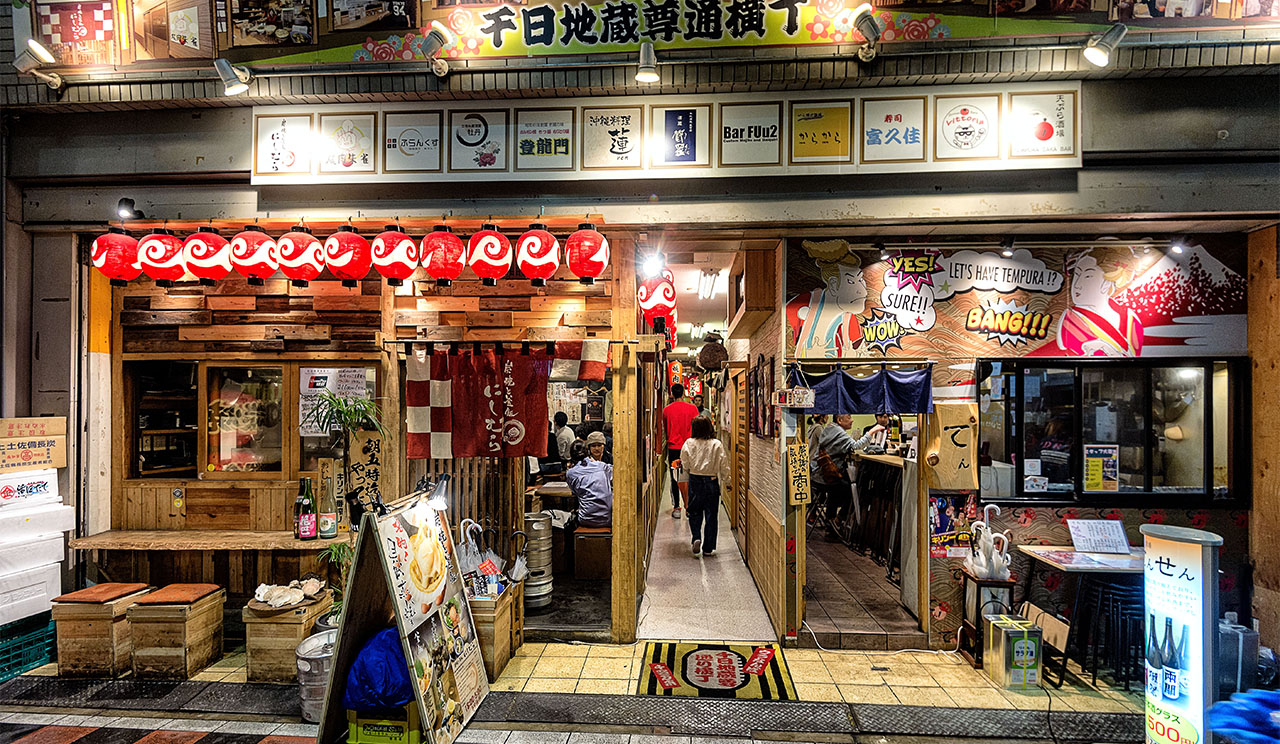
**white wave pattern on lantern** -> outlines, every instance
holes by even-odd
[[[307,232],[295,231],[284,235],[277,241],[279,265],[285,275],[292,280],[309,281],[319,276],[325,265],[323,245],[319,239]]]
[[[115,283],[121,284],[138,277],[141,273],[138,252],[138,241],[122,232],[113,231],[100,236],[95,239],[91,247],[91,259],[93,266]]]
[[[339,240],[338,235],[334,234],[328,237],[324,244],[325,259],[330,269],[340,271],[351,265],[357,259],[355,245]]]
[[[197,232],[186,239],[183,249],[185,263],[189,271],[198,278],[214,280],[224,278],[232,271],[231,254],[228,241],[215,233]]]
[[[545,230],[530,230],[520,237],[517,244],[516,261],[521,271],[529,278],[550,278],[559,267],[559,241]]]
[[[372,243],[372,259],[374,267],[385,276],[396,278],[407,278],[418,266],[418,244],[414,239],[403,233],[388,231],[377,236]]]
[[[476,271],[478,275],[485,276],[493,275],[499,277],[507,272],[510,268],[513,258],[509,243],[505,242],[500,235],[492,233],[478,236],[469,264],[474,268],[478,266],[487,267],[487,272]]]
[[[231,242],[232,264],[236,271],[247,278],[263,279],[272,276],[279,267],[276,242],[264,233],[253,231],[246,231],[236,235]]]
[[[566,257],[570,270],[578,277],[598,277],[604,272],[608,265],[609,257],[609,247],[607,238],[593,229],[583,228],[570,236]],[[582,255],[587,251],[591,251],[590,255]],[[594,250],[591,249],[594,242]]]
[[[186,272],[183,256],[183,244],[176,236],[159,233],[154,233],[145,236],[139,241],[138,250],[140,266],[147,276],[159,281],[175,281],[181,279]]]
[[[674,314],[676,306],[676,291],[674,285],[674,276],[670,269],[664,269],[659,276],[644,281],[638,289],[637,294],[638,303],[646,320],[650,322],[657,317],[670,317]]]

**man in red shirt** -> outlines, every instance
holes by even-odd
[[[672,400],[663,410],[664,428],[668,451],[668,460],[669,466],[680,458],[681,449],[692,432],[692,421],[699,413],[697,407],[683,399],[686,390],[682,384],[676,383],[670,389]],[[682,491],[676,477],[676,471],[672,467],[671,475],[673,511],[671,516],[678,520],[681,516],[680,496]]]

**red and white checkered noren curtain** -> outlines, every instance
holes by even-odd
[[[610,341],[604,340],[559,341],[555,342],[555,355],[550,374],[550,381],[603,381],[610,362]]]
[[[407,457],[411,459],[452,458],[452,385],[447,352],[441,351],[429,355],[424,351],[410,349],[406,357],[406,393]]]
[[[114,23],[111,3],[107,2],[66,2],[60,3],[41,4],[37,6],[41,36],[51,45],[72,44],[91,41],[111,41],[114,37]]]

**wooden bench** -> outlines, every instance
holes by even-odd
[[[607,579],[611,576],[612,554],[611,548],[612,540],[612,527],[590,527],[578,526],[574,531],[574,577],[578,579]]]
[[[246,630],[247,676],[249,682],[297,682],[297,663],[296,650],[299,644],[313,633],[316,620],[331,608],[333,600],[329,591],[319,601],[300,607],[274,611],[258,611],[247,606],[242,609],[242,617]]]
[[[53,600],[52,615],[56,625],[59,676],[114,678],[131,669],[132,641],[127,609],[150,590],[145,583],[103,583],[57,597]]]
[[[212,584],[172,584],[142,597],[127,610],[133,641],[132,667],[135,677],[169,679],[188,679],[222,656],[224,589]]]

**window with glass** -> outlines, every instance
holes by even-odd
[[[377,397],[377,378],[376,369],[372,367],[315,367],[303,366],[298,368],[298,413],[297,417],[300,441],[299,470],[305,472],[318,471],[320,458],[344,458],[345,440],[342,430],[320,431],[314,422],[311,413],[321,399],[321,393],[326,392],[345,398],[361,398],[373,400]]]
[[[283,469],[283,411],[284,369],[279,366],[210,366],[206,370],[207,432],[207,472],[264,473],[280,473]]]
[[[979,488],[984,499],[1070,500],[1100,501],[1116,494],[1132,498],[1174,496],[1227,498],[1244,495],[1238,480],[1247,475],[1246,453],[1239,450],[1241,419],[1234,414],[1246,403],[1244,379],[1248,369],[1242,361],[1164,360],[1048,363],[1018,360],[984,362],[979,364]]]

